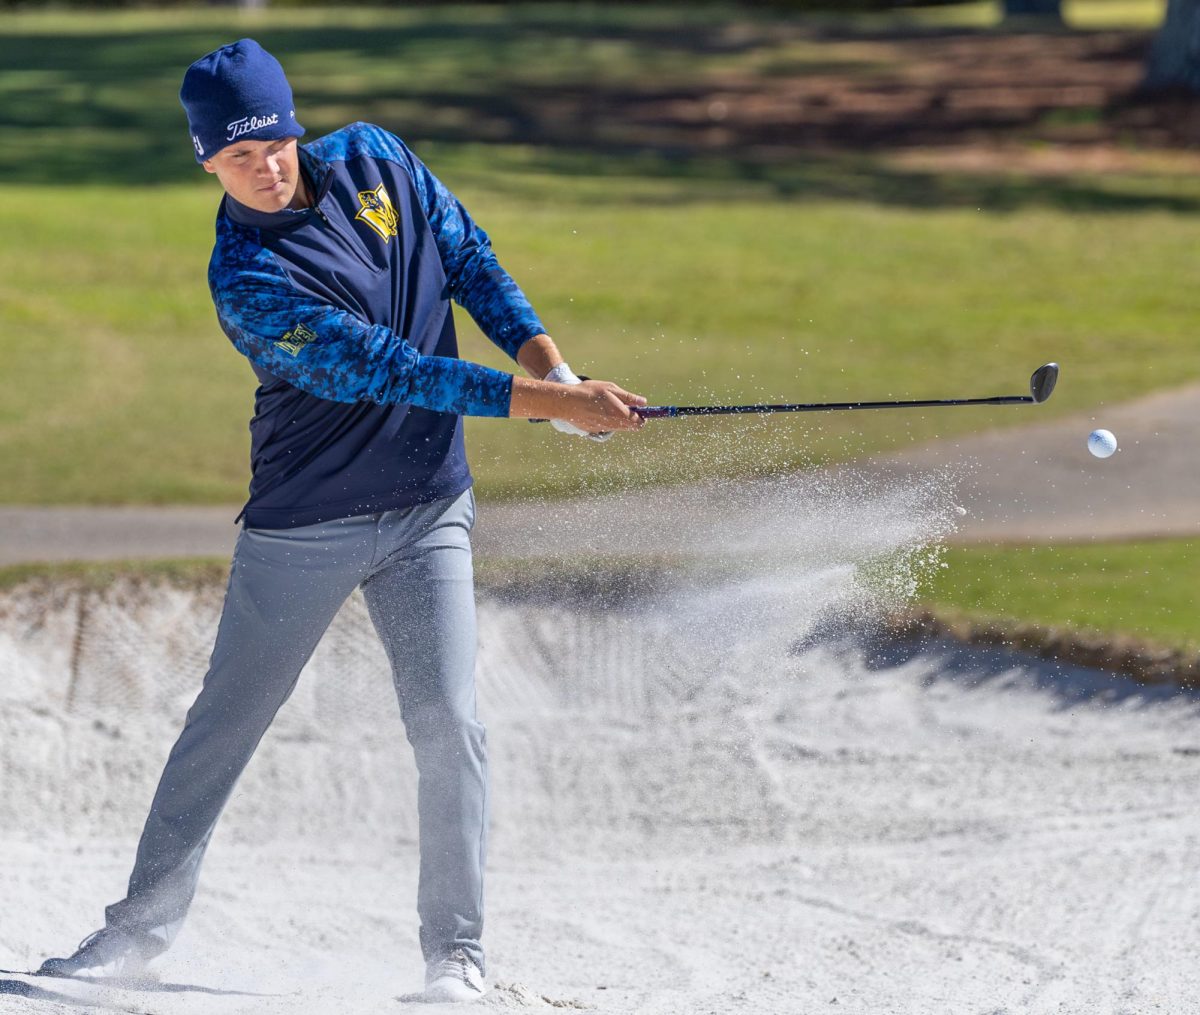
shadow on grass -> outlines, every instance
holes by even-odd
[[[1139,708],[1171,703],[1183,703],[1200,706],[1200,690],[1167,683],[1151,686],[1125,676],[1067,662],[1044,659],[1015,649],[967,645],[955,641],[906,639],[856,643],[860,652],[865,644],[872,670],[886,670],[901,667],[918,657],[936,659],[937,669],[925,684],[950,683],[970,690],[1021,689],[1042,694],[1054,703],[1055,711],[1065,711],[1086,704],[1117,705],[1131,704]]]
[[[911,208],[967,208],[999,213],[1029,207],[1047,207],[1066,211],[1100,213],[1159,211],[1180,214],[1200,213],[1200,185],[1183,186],[1174,178],[1118,176],[1104,177],[933,172],[890,168],[871,156],[800,152],[795,158],[758,161],[680,151],[608,150],[603,159],[579,150],[538,149],[534,152],[498,147],[487,152],[487,169],[476,165],[483,153],[477,150],[463,157],[452,155],[456,179],[485,183],[490,190],[528,199],[545,194],[545,180],[521,177],[528,172],[564,178],[628,178],[630,189],[587,190],[587,204],[683,204],[694,201],[760,199],[764,190],[777,197],[796,201],[847,200]],[[664,179],[682,184],[676,189],[653,189],[640,193],[633,180]],[[571,200],[568,191],[555,199]]]
[[[374,120],[420,148],[473,149],[476,170],[531,169],[566,176],[633,176],[715,184],[749,184],[789,199],[848,199],[915,207],[963,206],[999,211],[1033,205],[1084,211],[1200,211],[1200,188],[1183,189],[1154,177],[1034,177],[906,171],[887,167],[881,158],[897,146],[959,144],[1036,129],[1092,133],[1122,86],[1104,83],[1128,74],[1146,40],[1136,33],[1021,35],[934,32],[889,39],[900,48],[883,56],[854,49],[868,36],[787,22],[698,17],[675,26],[631,12],[541,13],[518,7],[504,17],[424,10],[403,22],[302,27],[266,22],[252,34],[283,59],[295,87],[300,118],[312,138],[354,119]],[[191,60],[247,30],[160,22],[144,31],[107,30],[101,18],[72,33],[9,32],[0,39],[0,179],[8,183],[149,185],[192,179],[197,172],[177,96],[182,71]],[[921,84],[904,77],[910,63],[936,72]],[[1068,85],[1082,98],[1059,109]],[[1037,66],[1042,78],[1025,81],[1022,69]],[[687,200],[694,190],[680,187],[674,200]],[[983,61],[979,81],[970,74]]]

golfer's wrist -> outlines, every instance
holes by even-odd
[[[553,383],[572,385],[580,384],[582,379],[576,375],[565,361],[561,361],[552,368],[543,376],[542,380]]]
[[[563,359],[553,340],[549,335],[542,333],[531,338],[524,343],[517,354],[517,361],[529,376],[536,379],[541,379]]]

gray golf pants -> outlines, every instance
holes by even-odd
[[[356,587],[362,587],[371,618],[389,657],[407,736],[413,748],[419,775],[420,871],[418,906],[422,950],[429,960],[461,947],[482,967],[482,886],[488,801],[484,727],[476,719],[474,676],[476,637],[470,534],[475,503],[469,490],[460,496],[406,509],[282,530],[244,529],[238,539],[210,668],[163,771],[141,839],[126,898],[106,909],[107,925],[135,933],[150,951],[165,949],[177,934],[193,897],[206,845],[237,780],[336,612]]]

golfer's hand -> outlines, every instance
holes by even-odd
[[[613,436],[614,431],[610,429],[598,431],[590,431],[564,418],[552,418],[550,421],[553,427],[560,432],[570,435],[582,436],[595,442],[605,442]],[[543,380],[554,383],[574,386],[581,384],[584,379],[576,375],[564,360],[559,363],[544,375]]]
[[[568,387],[564,406],[551,420],[555,423],[560,421],[573,426],[594,439],[605,440],[618,430],[636,430],[645,425],[645,420],[630,408],[648,404],[644,397],[630,393],[612,382],[587,380]]]
[[[510,412],[510,417],[559,420],[589,435],[622,430],[635,430],[644,425],[644,420],[633,411],[633,407],[647,405],[645,398],[626,391],[612,382],[592,380],[569,383],[538,381],[514,376]]]
[[[551,418],[550,423],[557,431],[565,434],[583,437],[602,444],[613,436],[613,431],[590,432],[562,418]],[[559,384],[576,385],[580,384],[583,379],[576,375],[564,360],[552,368],[543,376],[542,380]]]

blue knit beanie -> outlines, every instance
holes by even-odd
[[[185,74],[179,98],[187,114],[197,161],[202,163],[238,139],[269,140],[301,136],[305,129],[296,121],[292,91],[280,63],[254,40],[246,38],[209,53],[192,64]]]

